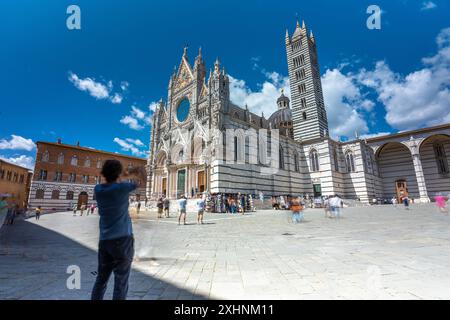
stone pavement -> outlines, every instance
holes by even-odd
[[[296,225],[290,223],[288,211],[262,211],[244,215],[206,214],[205,225],[195,225],[195,214],[188,214],[189,225],[178,226],[175,217],[157,220],[154,212],[141,213],[134,223],[136,242],[136,258],[130,280],[129,299],[450,299],[450,217],[437,212],[433,204],[425,205],[413,205],[408,212],[401,207],[379,206],[344,209],[342,220],[326,219],[321,209],[308,209],[305,214],[306,222]],[[0,229],[0,299],[88,299],[95,278],[98,231],[98,215],[72,217],[71,212],[43,215],[38,223],[33,219],[18,221],[12,226],[5,226]],[[66,270],[70,264],[81,267],[81,289],[69,290],[66,286],[67,275]],[[112,279],[106,296],[111,298]]]

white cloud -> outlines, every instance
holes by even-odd
[[[81,78],[76,74],[72,72],[69,72],[69,81],[73,83],[76,88],[82,91],[86,91],[93,97],[100,100],[106,99],[110,100],[114,104],[120,104],[123,100],[123,94],[118,93],[113,91],[114,86],[112,81],[110,80],[105,84],[99,82],[94,79],[89,77]],[[120,88],[124,91],[129,87],[129,83],[125,81],[121,81]]]
[[[133,144],[139,147],[145,146],[145,145],[140,139],[136,139],[126,138],[125,140],[128,142]]]
[[[439,49],[437,55],[422,59],[424,65],[422,69],[412,72],[404,76],[393,71],[386,62],[380,61],[376,63],[374,70],[360,70],[358,77],[360,82],[366,86],[375,90],[378,95],[378,99],[386,108],[386,122],[391,126],[399,130],[408,130],[450,122],[450,28],[442,30],[436,40]]]
[[[423,11],[433,9],[437,7],[437,6],[434,2],[430,1],[424,1],[423,3],[422,1],[422,6],[421,10]]]
[[[121,148],[123,151],[130,151],[133,155],[138,156],[142,156],[146,155],[146,151],[142,151],[136,147],[134,143],[132,143],[126,142],[129,140],[136,141],[132,139],[126,139],[127,141],[124,140],[117,137],[115,137],[113,141],[117,143]]]
[[[9,140],[4,139],[0,140],[0,149],[20,150],[24,150],[29,151],[33,150],[36,146],[32,139],[27,139],[20,136],[15,135],[11,135],[12,138]]]
[[[122,81],[120,85],[120,86],[122,90],[123,91],[127,90],[129,86],[129,83],[126,81]]]
[[[158,102],[151,102],[148,107],[151,112],[155,112],[156,109],[158,105]]]
[[[262,111],[267,119],[273,112],[277,110],[277,106],[276,101],[281,93],[281,89],[284,89],[285,95],[290,96],[289,79],[275,72],[265,73],[266,79],[264,83],[260,84],[260,89],[256,91],[251,90],[247,85],[244,80],[240,80],[230,76],[230,100],[237,105],[243,107],[247,104],[251,112],[253,112],[260,115]]]
[[[380,133],[376,133],[364,134],[359,137],[362,139],[367,139],[383,136],[393,134],[389,132],[378,132]]]
[[[109,97],[109,90],[110,90],[108,86],[101,83],[97,82],[93,79],[88,77],[83,79],[79,78],[77,75],[72,72],[69,72],[69,79],[75,86],[77,88],[82,91],[87,91],[89,94],[97,99],[105,99]]]
[[[116,93],[112,96],[111,101],[114,104],[120,104],[122,102],[123,98],[124,97],[120,94]]]
[[[356,133],[361,134],[367,133],[369,129],[362,110],[371,111],[374,105],[373,102],[364,98],[354,78],[350,73],[345,75],[338,69],[328,69],[322,77],[322,82],[325,106],[326,106],[329,125],[330,135],[335,138],[343,136],[350,138],[355,137]]]
[[[30,156],[21,155],[17,157],[11,157],[7,158],[7,157],[0,156],[0,158],[8,162],[27,168],[32,170],[34,167],[34,158]]]
[[[146,114],[145,113],[145,112],[138,108],[134,106],[132,106],[132,112],[131,110],[132,115],[138,119],[144,119]]]
[[[120,123],[127,125],[130,128],[134,130],[140,130],[144,128],[142,125],[140,125],[137,119],[132,117],[128,115],[121,118]]]

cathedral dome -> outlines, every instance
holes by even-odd
[[[282,91],[281,96],[277,100],[278,110],[271,115],[268,120],[270,127],[276,129],[280,129],[280,133],[284,135],[292,137],[293,136],[292,117],[292,112],[289,106],[290,101],[288,97],[285,96],[283,90]]]
[[[287,96],[284,95],[284,91],[282,88],[281,92],[281,96],[277,99],[277,104],[279,109],[288,108],[289,108],[290,100]]]

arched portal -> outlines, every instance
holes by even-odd
[[[414,168],[413,161],[410,150],[406,146],[399,142],[390,142],[380,147],[377,153],[377,159],[380,177],[381,179],[381,186],[383,197],[390,199],[395,196],[398,198],[401,194],[405,195],[406,193],[411,198],[419,199],[419,193],[417,180]]]
[[[78,203],[77,205],[78,209],[81,209],[81,206],[85,206],[86,208],[88,201],[88,193],[83,191],[78,196]]]
[[[450,136],[441,134],[433,135],[427,138],[420,144],[419,151],[426,185],[428,194],[431,198],[439,192],[446,194],[450,193]]]

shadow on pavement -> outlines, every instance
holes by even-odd
[[[89,299],[91,290],[94,283],[97,269],[97,255],[96,248],[90,248],[61,234],[36,224],[20,219],[15,222],[13,226],[3,226],[0,230],[0,299]],[[133,267],[130,278],[128,299],[206,299],[209,298],[186,290],[142,272]],[[81,289],[68,289],[66,284],[67,280],[72,274],[67,272],[67,268],[72,265],[79,266],[81,274]],[[105,299],[111,299],[113,286],[113,275],[109,282]],[[139,262],[156,261],[158,258],[143,258]]]

